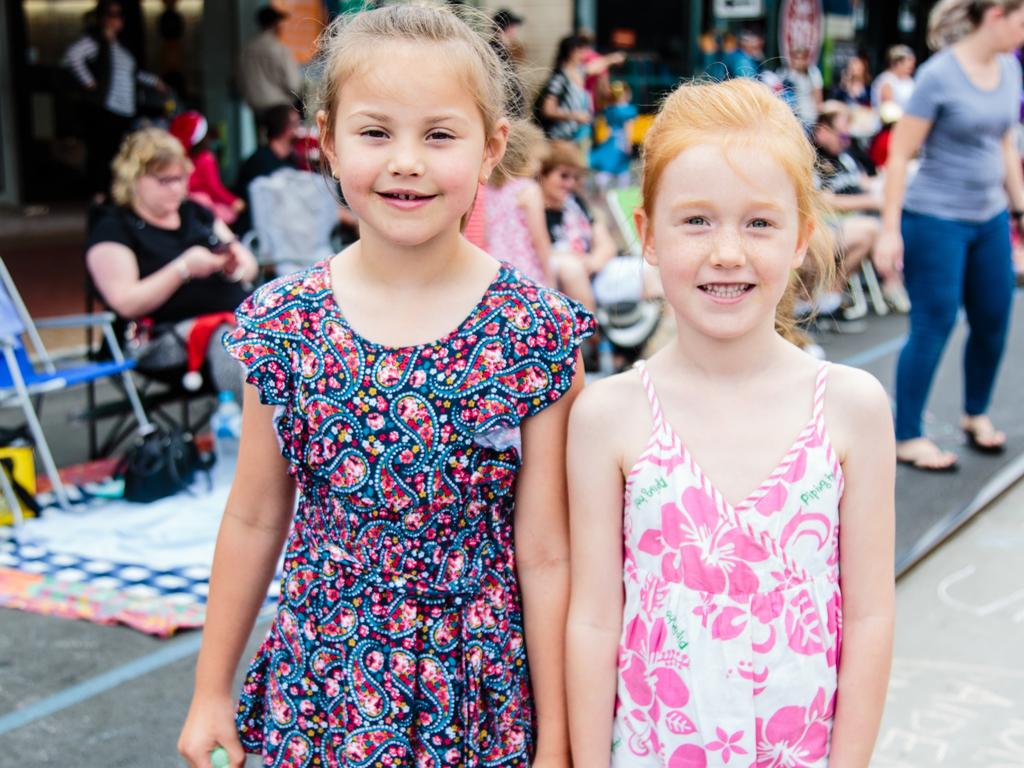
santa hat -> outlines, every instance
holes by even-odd
[[[169,127],[169,131],[182,145],[187,153],[200,142],[207,135],[208,123],[201,113],[194,111],[185,111],[174,118]]]
[[[202,385],[203,381],[201,369],[205,361],[207,349],[214,331],[221,325],[234,325],[235,321],[233,313],[229,312],[222,312],[202,315],[196,318],[189,332],[186,342],[187,370],[182,379],[183,386],[190,391],[197,391]]]

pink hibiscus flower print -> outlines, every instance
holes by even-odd
[[[662,576],[666,581],[683,584],[694,590],[716,594],[726,593],[735,598],[758,592],[759,580],[748,563],[762,561],[768,558],[766,550],[743,531],[730,524],[726,517],[719,514],[714,501],[702,489],[690,488],[683,493],[680,506],[672,502],[665,504],[661,511],[661,529],[649,529],[642,534],[639,544],[640,550],[654,556],[661,556]]]
[[[640,708],[634,715],[643,720],[642,710],[646,710],[649,718],[654,723],[661,719],[663,705],[668,713],[666,722],[673,733],[684,734],[692,733],[696,730],[694,724],[682,712],[690,697],[689,690],[676,669],[688,663],[685,656],[664,648],[669,632],[664,620],[660,618],[654,621],[649,630],[640,617],[635,617],[626,629],[625,646],[619,666],[623,667],[622,678],[630,707]]]
[[[824,689],[819,688],[809,707],[791,706],[782,707],[765,723],[762,718],[757,718],[756,725],[758,760],[757,768],[801,768],[815,764],[826,756],[829,746],[829,723],[832,717],[834,705],[834,696],[826,706]]]

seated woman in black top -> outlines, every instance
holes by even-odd
[[[186,342],[200,316],[231,312],[249,295],[245,285],[256,277],[258,269],[254,256],[238,242],[228,227],[205,208],[187,200],[187,185],[191,168],[179,142],[163,130],[149,128],[130,135],[123,144],[113,164],[114,178],[111,195],[118,206],[97,221],[90,234],[86,262],[91,280],[106,304],[124,321],[148,320],[149,330],[134,349],[141,370],[183,368],[187,361]],[[217,390],[230,390],[241,398],[241,370],[221,347],[222,327],[209,334],[206,360],[209,373]]]

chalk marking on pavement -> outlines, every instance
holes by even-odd
[[[161,649],[65,689],[18,710],[0,716],[0,736],[11,731],[75,705],[196,653],[199,649],[202,637],[201,632],[196,635],[180,639]],[[271,615],[275,609],[261,611],[258,620]]]
[[[979,618],[998,612],[1014,604],[1024,600],[1024,589],[1020,589],[1010,594],[994,600],[984,605],[978,605],[962,601],[950,594],[950,589],[953,585],[974,575],[977,569],[973,563],[947,576],[941,580],[937,588],[937,593],[940,601],[952,608],[970,613]]]
[[[907,340],[907,335],[901,335],[863,351],[838,361],[837,362],[841,364],[853,367],[861,367],[889,354],[900,350]]]

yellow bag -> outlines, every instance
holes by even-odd
[[[15,481],[30,494],[34,495],[36,491],[36,477],[34,463],[33,449],[27,445],[17,447],[6,447],[0,448],[0,459],[10,459],[13,463],[12,474]],[[0,491],[0,525],[13,525],[13,516],[9,508],[4,494]],[[25,506],[23,501],[20,505],[24,516],[33,517],[36,513]],[[1,467],[0,471],[4,471]]]

